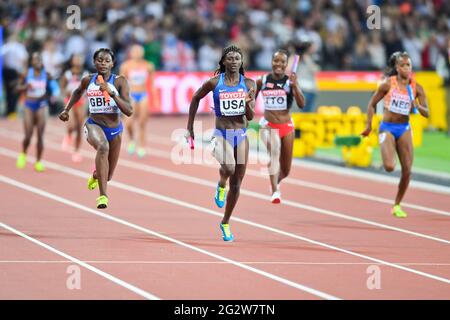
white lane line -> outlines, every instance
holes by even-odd
[[[365,219],[347,215],[336,211],[318,208],[317,207],[303,204],[297,202],[284,199],[283,204],[293,207],[307,210],[322,214],[373,226],[403,233],[423,238],[448,244],[450,244],[449,240],[444,239],[405,229],[380,223]],[[216,187],[216,182],[205,180],[206,179],[197,178],[152,166],[134,162],[122,158],[118,165],[135,169],[176,179],[209,187]],[[260,199],[265,201],[269,201],[270,197],[257,192],[250,191],[243,188],[241,190],[241,194]],[[8,149],[0,147],[0,154],[12,157],[17,157],[18,154]],[[96,158],[93,152],[82,150],[81,154],[92,159]],[[57,165],[52,167],[57,170],[64,171],[66,167],[62,167],[56,164]],[[54,163],[43,161],[51,167]],[[59,149],[59,147],[50,146],[53,148]]]
[[[98,211],[56,195],[20,182],[10,178],[0,175],[0,182],[2,182],[39,195],[92,214],[100,217],[137,230],[152,236],[154,236],[192,250],[201,253],[244,269],[288,286],[311,294],[324,299],[333,300],[340,300],[340,298],[295,282],[289,280],[270,273],[252,267],[211,252],[186,243],[173,238],[121,219]]]
[[[213,265],[220,264],[226,265],[229,262],[219,261],[173,261],[169,260],[165,261],[146,261],[139,260],[135,261],[109,260],[85,260],[82,262],[93,264],[129,264],[133,265],[136,264],[153,265],[166,264],[171,265],[184,264],[188,265],[205,264],[209,264]],[[350,266],[383,265],[379,263],[361,262],[362,263],[349,262],[306,262],[284,261],[237,261],[240,263],[250,265],[302,265],[306,265],[339,266],[339,265],[346,266]],[[0,264],[62,264],[73,263],[68,260],[0,260]],[[394,262],[399,265],[410,266],[429,266],[434,267],[439,266],[450,266],[450,263],[428,263],[412,262],[400,263]]]
[[[115,283],[120,286],[125,288],[147,299],[152,300],[161,300],[158,297],[131,284],[120,279],[89,264],[76,258],[53,247],[43,242],[31,237],[24,233],[4,223],[0,222],[0,226],[9,231],[42,247],[87,269]]]
[[[307,210],[318,213],[372,226],[393,231],[399,232],[413,236],[422,238],[447,244],[450,244],[449,240],[444,239],[413,231],[380,223],[365,219],[351,216],[334,211],[315,207],[284,199],[283,204],[296,208]],[[155,167],[138,163],[124,159],[120,159],[119,165],[134,169],[164,176],[187,182],[214,188],[216,186],[216,182],[194,177]],[[74,175],[80,176],[81,171],[78,171],[52,162],[47,161],[43,161],[48,167],[60,171]],[[270,196],[247,190],[243,188],[241,190],[241,194],[249,196],[266,201],[270,201]],[[0,147],[0,154],[1,154],[15,158],[19,154],[11,150]],[[85,156],[93,159],[95,158],[94,153],[85,151],[80,152]],[[31,162],[33,157],[28,157]],[[114,183],[112,180],[109,184]],[[83,177],[86,174],[82,173]]]
[[[292,166],[311,169],[317,171],[327,172],[344,176],[356,177],[362,179],[375,181],[386,184],[394,185],[398,185],[398,179],[399,178],[378,173],[358,170],[346,167],[341,167],[333,165],[293,158]],[[447,187],[430,183],[413,180],[409,183],[411,187],[423,190],[434,192],[442,193],[450,195],[450,187]],[[175,143],[171,139],[161,135],[151,134],[149,135],[150,141],[163,145],[174,145]],[[254,150],[250,150],[249,157],[254,157],[254,160],[257,160],[257,157],[262,157]],[[434,172],[434,176],[443,176],[447,178],[450,177],[448,173],[443,172],[443,173]],[[199,144],[199,148],[202,148],[202,144]]]
[[[406,267],[358,253],[304,237],[300,236],[281,230],[240,218],[232,217],[231,219],[234,221],[285,236],[303,241],[333,250],[382,264],[438,281],[450,284],[450,280],[445,278]],[[222,213],[218,212],[186,202],[145,190],[119,182],[111,181],[109,185],[155,199],[174,204],[183,207],[192,209],[197,211],[202,212],[222,218]],[[64,203],[69,203],[73,206],[103,217],[111,220],[116,219],[120,223],[125,223],[132,226],[137,229],[150,234],[155,235],[156,233],[142,227],[126,222],[123,220],[103,214],[91,209],[47,192],[30,186],[4,176],[0,175],[0,180],[18,187],[27,190],[37,193]],[[90,175],[66,167],[67,173],[73,172],[77,176],[86,178]],[[173,239],[178,242],[185,246],[189,246],[198,250],[206,251],[183,243]],[[172,239],[163,235],[159,235],[163,238]],[[213,255],[209,252],[204,254]],[[220,260],[227,259],[221,257]],[[212,254],[216,257],[218,255]],[[226,261],[232,261],[228,259]],[[237,263],[233,261],[233,264]]]
[[[322,191],[338,194],[381,203],[392,205],[394,199],[390,199],[341,188],[334,187],[322,184],[289,177],[282,182],[289,184]],[[446,216],[450,216],[450,212],[448,211],[442,210],[406,202],[402,202],[402,207],[423,211]],[[169,152],[157,149],[147,147],[146,149],[149,155],[167,159],[171,159]],[[164,145],[174,145],[174,142],[163,136],[149,135],[152,137],[152,141]],[[267,180],[269,178],[257,170],[247,168],[246,175],[249,175]],[[379,182],[385,182],[387,177],[393,179],[392,177],[381,175],[377,175],[377,177],[383,176],[381,179],[375,179]],[[443,194],[450,195],[450,188],[445,188]],[[217,168],[217,165],[210,165],[205,163],[204,165],[213,168]],[[59,146],[52,144],[55,150],[60,150]],[[51,130],[59,135],[61,130]],[[398,179],[394,178],[396,185],[398,183]],[[201,144],[198,149],[202,149]],[[348,169],[351,170],[356,171],[352,169]]]

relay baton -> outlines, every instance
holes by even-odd
[[[410,84],[408,84],[407,87],[408,94],[411,102],[411,104],[413,104],[413,114],[417,114],[418,112],[417,107],[412,103],[414,102],[414,98],[412,88]]]
[[[300,56],[296,54],[294,55],[294,59],[292,67],[291,73],[296,73],[298,67],[299,59],[300,61]]]
[[[110,96],[108,92],[108,91],[105,90],[103,93],[105,98],[106,103],[109,103],[110,101]],[[104,79],[103,79],[102,75],[99,74],[97,78],[98,78],[99,83],[104,83]]]
[[[194,140],[191,135],[190,137],[189,135],[188,142],[190,146],[190,149],[194,149]]]

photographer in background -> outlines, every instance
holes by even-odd
[[[315,106],[315,100],[317,93],[317,88],[316,73],[321,70],[319,66],[314,60],[315,49],[314,45],[309,38],[304,38],[299,41],[292,46],[295,48],[295,53],[300,55],[300,61],[296,72],[300,88],[304,95],[305,99],[305,105],[302,111],[305,112],[314,112]],[[291,57],[293,57],[292,52],[291,53]],[[292,60],[290,64],[292,66]]]

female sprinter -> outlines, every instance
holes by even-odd
[[[79,152],[81,141],[82,129],[85,116],[85,100],[82,96],[78,102],[73,105],[72,116],[68,122],[66,135],[63,139],[62,146],[63,150],[67,150],[72,140],[72,132],[76,133],[73,153],[72,156],[72,161],[76,162],[80,162],[82,158]],[[71,93],[81,84],[81,79],[88,75],[88,72],[83,68],[84,58],[80,55],[74,54],[70,60],[70,68],[66,70],[60,80],[60,86],[62,94],[65,98],[65,104],[67,105],[70,99]]]
[[[261,139],[265,144],[270,155],[269,172],[272,191],[271,203],[281,203],[281,195],[279,186],[281,181],[288,176],[291,168],[294,137],[294,125],[289,113],[294,97],[299,108],[303,108],[305,104],[305,99],[303,94],[299,87],[295,71],[289,76],[285,74],[288,61],[288,55],[286,51],[282,50],[277,50],[272,57],[272,73],[264,75],[256,81],[257,88],[256,92],[256,96],[261,92],[263,96],[264,110],[264,116],[260,122],[260,135]]]
[[[79,86],[73,91],[69,101],[63,111],[59,114],[59,118],[63,121],[69,120],[69,111],[80,98],[85,90],[89,104],[89,117],[85,123],[84,127],[84,131],[87,137],[87,141],[96,149],[95,169],[88,181],[88,189],[92,190],[99,186],[100,195],[97,199],[97,208],[102,209],[108,207],[107,186],[107,181],[111,180],[118,161],[121,144],[121,134],[123,130],[123,126],[120,119],[120,111],[128,116],[132,116],[132,107],[129,101],[129,90],[127,81],[125,77],[116,75],[111,73],[115,60],[114,54],[110,49],[102,48],[96,51],[93,57],[94,63],[97,73],[89,75],[83,78]],[[101,80],[98,76],[102,76]]]
[[[386,171],[391,172],[394,170],[396,161],[396,154],[398,154],[401,167],[401,177],[394,205],[392,209],[392,214],[396,217],[403,218],[407,218],[407,213],[401,209],[400,205],[409,184],[413,159],[413,153],[412,134],[409,120],[409,116],[414,106],[422,116],[428,117],[429,113],[425,93],[421,85],[417,83],[411,78],[412,66],[410,56],[405,52],[393,54],[390,59],[391,64],[390,69],[370,100],[368,105],[367,124],[362,136],[368,136],[372,129],[372,119],[377,103],[384,98],[384,111],[383,120],[380,125],[379,132],[379,141],[383,165]],[[409,97],[407,88],[410,84],[413,95],[413,102]],[[418,103],[414,103],[415,99],[418,99]]]
[[[248,157],[249,145],[246,134],[247,123],[254,117],[254,103],[255,82],[244,76],[242,53],[238,47],[232,45],[225,48],[219,63],[219,67],[215,72],[215,76],[207,81],[195,92],[190,105],[188,122],[187,127],[190,137],[194,138],[193,126],[196,113],[199,105],[199,101],[211,91],[213,92],[214,108],[216,119],[215,126],[213,155],[220,165],[220,177],[215,194],[215,201],[218,207],[222,208],[226,204],[224,216],[220,225],[223,241],[233,241],[234,237],[230,230],[229,221],[239,196],[241,183],[245,173]],[[226,181],[230,178],[228,195],[226,198]]]
[[[25,92],[24,125],[25,136],[22,145],[22,151],[19,155],[16,164],[17,168],[21,169],[26,166],[26,154],[32,138],[34,127],[37,127],[37,152],[36,161],[34,167],[37,172],[44,172],[45,168],[41,161],[44,148],[43,137],[47,118],[49,91],[51,79],[49,75],[43,67],[42,58],[40,53],[34,52],[31,57],[31,67],[26,75],[22,76],[21,82],[17,88],[19,92]]]
[[[138,121],[139,129],[137,153],[138,157],[142,158],[145,154],[145,131],[148,115],[147,81],[151,83],[151,96],[155,105],[157,100],[153,76],[154,72],[154,68],[153,64],[143,59],[144,55],[144,50],[142,46],[138,45],[133,45],[130,50],[130,59],[124,62],[121,67],[120,72],[122,74],[130,81],[130,93],[132,100],[134,112],[132,117],[127,118],[125,121],[125,126],[129,136],[128,151],[129,154],[133,154],[136,149],[136,145],[133,125],[136,119]]]

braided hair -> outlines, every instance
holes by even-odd
[[[226,55],[231,52],[236,52],[240,54],[242,59],[243,55],[242,52],[240,48],[234,45],[230,45],[223,49],[221,58],[219,62],[219,67],[215,70],[214,75],[215,75],[226,72],[225,71],[225,66],[223,62],[223,59],[224,61]],[[239,73],[243,75],[244,75],[243,63],[242,63],[239,69]]]
[[[396,64],[400,58],[410,58],[409,54],[405,51],[404,52],[396,51],[390,57],[386,68],[384,72],[384,75],[387,77],[393,76],[398,74],[397,70],[396,69]]]
[[[111,56],[113,64],[114,62],[115,64],[115,57],[114,53],[111,49],[107,48],[101,48],[96,51],[95,52],[93,57],[94,61],[100,53],[103,52],[107,53]]]

